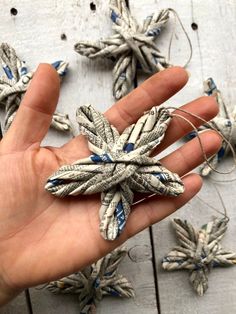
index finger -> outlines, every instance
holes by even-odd
[[[135,122],[142,116],[144,112],[150,110],[154,106],[160,105],[167,100],[184,87],[188,80],[188,74],[183,68],[179,67],[172,67],[158,73],[152,76],[126,96],[120,100],[109,109],[106,111],[105,115],[108,119],[112,125],[113,125],[117,128],[119,132],[122,132],[126,127]]]

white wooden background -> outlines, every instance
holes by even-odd
[[[70,62],[70,69],[62,87],[58,110],[69,113],[73,121],[77,105],[89,102],[103,111],[114,103],[111,93],[111,63],[107,61],[91,61],[76,54],[73,50],[74,43],[80,39],[98,39],[111,33],[111,23],[108,16],[108,0],[94,0],[92,5],[90,0],[38,0],[0,0],[0,40],[11,44],[16,50],[19,56],[26,61],[30,69],[34,69],[41,62],[52,62],[61,58]],[[236,268],[220,269],[214,270],[210,275],[208,292],[201,298],[196,296],[189,285],[187,272],[165,273],[160,266],[160,260],[176,243],[170,223],[170,219],[177,216],[188,219],[197,226],[209,221],[215,213],[196,198],[172,216],[143,232],[126,243],[130,253],[119,270],[132,281],[136,291],[136,298],[132,300],[125,300],[106,298],[98,305],[98,313],[106,314],[110,313],[183,314],[221,313],[234,314],[236,306]],[[167,103],[174,105],[180,105],[202,95],[202,80],[212,76],[223,93],[226,103],[232,106],[236,104],[236,36],[235,32],[236,22],[236,0],[129,0],[131,11],[140,20],[155,10],[171,7],[177,11],[191,39],[193,46],[193,59],[188,68],[191,75],[188,85]],[[75,296],[55,296],[46,291],[32,288],[30,292],[33,313],[40,314],[68,313],[69,314],[78,313],[77,301]],[[236,191],[235,182],[218,185],[231,219],[228,232],[223,243],[226,247],[236,250],[236,211],[235,199]],[[184,64],[188,51],[188,46],[179,26],[177,26],[172,53],[172,62],[179,65]],[[29,312],[23,293],[12,302],[0,310],[4,314],[23,314]],[[220,209],[220,202],[210,182],[205,180],[204,188],[200,193],[200,197],[212,205]],[[50,131],[44,143],[59,146],[68,140],[69,136]],[[171,29],[170,25],[159,38],[159,45],[166,53]],[[11,8],[17,9],[17,15],[11,15]],[[199,29],[193,30],[191,26],[194,21]],[[62,34],[66,34],[66,39],[61,39]],[[139,83],[145,78],[141,76]]]

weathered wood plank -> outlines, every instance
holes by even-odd
[[[226,101],[230,105],[235,105],[236,98],[235,87],[236,74],[232,70],[232,64],[235,64],[235,53],[236,43],[234,31],[236,6],[234,2],[230,1],[192,1],[192,8],[190,3],[181,4],[176,1],[165,1],[165,5],[171,6],[177,10],[187,28],[192,40],[194,52],[192,61],[189,67],[191,74],[190,80],[187,87],[178,96],[173,98],[174,104],[176,99],[187,100],[196,97],[201,96],[202,84],[202,79],[212,76],[222,91]],[[195,198],[175,214],[153,227],[154,234],[156,261],[158,272],[158,283],[162,314],[197,314],[209,312],[214,314],[223,313],[233,313],[235,309],[235,287],[234,282],[236,278],[236,268],[218,269],[211,272],[209,279],[209,289],[204,297],[200,298],[195,295],[188,281],[188,276],[187,272],[177,272],[169,273],[162,271],[160,263],[161,259],[176,243],[176,239],[170,224],[170,220],[175,217],[186,218],[198,227],[204,223],[208,222],[216,213]],[[235,226],[236,222],[235,213],[235,194],[236,190],[235,183],[234,182],[227,184],[220,184],[218,187],[226,205],[229,215],[231,218],[228,231],[223,242],[225,246],[235,250]],[[204,185],[199,197],[218,209],[222,208],[218,197],[214,189],[209,180],[204,180]],[[190,25],[194,20],[198,25],[198,32],[191,30]],[[229,167],[229,163],[224,163],[223,168]],[[225,179],[225,177],[217,176],[218,178]],[[235,178],[235,173],[230,176]],[[158,0],[158,4],[163,2]]]
[[[52,62],[59,59],[63,59],[70,62],[69,72],[62,86],[58,109],[69,114],[75,123],[75,110],[78,105],[89,102],[103,111],[113,103],[111,84],[112,84],[112,63],[105,60],[91,61],[76,54],[73,50],[74,44],[80,39],[88,39],[95,40],[111,33],[111,23],[109,18],[108,1],[92,1],[97,9],[91,11],[90,1],[84,0],[54,1],[43,0],[38,3],[26,0],[18,2],[11,0],[7,2],[0,0],[0,6],[5,9],[0,11],[1,26],[0,31],[1,40],[9,42],[32,70],[41,62]],[[98,306],[98,313],[140,313],[157,314],[150,241],[148,230],[138,236],[127,243],[131,260],[128,256],[121,267],[121,272],[127,275],[133,284],[136,291],[136,298],[132,300],[114,300],[114,298],[107,298]],[[34,313],[65,313],[72,314],[78,312],[76,297],[72,296],[55,296],[44,290],[30,289]],[[70,136],[61,134],[51,129],[43,144],[60,146],[68,140]],[[18,303],[16,298],[16,303],[11,303],[7,308],[9,314],[17,311]],[[9,13],[13,6],[19,11],[15,17]],[[61,40],[61,34],[66,34],[66,40]]]
[[[1,308],[0,309],[0,314],[26,314],[28,313],[28,309],[27,306],[24,292],[18,296],[10,303],[6,305]]]

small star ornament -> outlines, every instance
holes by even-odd
[[[0,64],[2,67],[4,73],[0,78],[0,102],[5,106],[6,114],[4,125],[4,129],[7,130],[10,126],[15,116],[24,95],[33,77],[34,72],[29,72],[25,64],[25,62],[20,60],[16,54],[15,50],[11,46],[6,43],[2,43],[0,46]],[[63,114],[55,111],[52,121],[51,126],[58,130],[63,131],[70,131],[72,130],[70,121],[68,115]],[[52,65],[57,71],[59,76],[61,77],[65,76],[68,67],[68,63],[61,61],[55,61]]]
[[[134,297],[134,291],[130,282],[122,275],[118,273],[118,267],[126,255],[127,251],[123,248],[121,249],[117,249],[95,263],[81,271],[48,284],[46,288],[50,291],[57,294],[74,294],[78,295],[79,305],[79,310],[81,314],[96,313],[96,305],[101,301],[103,297],[107,295],[115,297],[128,298]]]
[[[77,161],[73,164],[63,166],[51,176],[49,178],[45,187],[49,192],[59,197],[63,197],[68,195],[91,194],[102,192],[101,196],[100,219],[100,232],[105,239],[112,240],[116,239],[124,229],[127,220],[130,212],[134,197],[134,192],[155,194],[169,196],[176,196],[184,192],[184,188],[183,183],[178,175],[168,170],[156,159],[149,157],[154,148],[160,144],[164,137],[167,128],[170,122],[172,117],[168,109],[161,107],[153,107],[150,111],[146,113],[134,124],[126,128],[122,134],[120,135],[115,127],[110,124],[104,116],[90,105],[80,107],[77,111],[77,122],[79,123],[82,134],[85,134],[88,140],[88,145],[93,154],[86,158]]]
[[[228,218],[215,218],[214,220],[202,226],[200,230],[198,231],[189,223],[185,220],[177,219],[173,219],[173,225],[180,245],[176,247],[165,256],[162,261],[162,268],[169,271],[185,269],[189,271],[190,279],[190,283],[192,284],[193,288],[199,296],[203,296],[208,288],[208,277],[211,270],[216,267],[228,267],[236,264],[236,253],[225,249],[221,246],[220,242],[224,235],[227,229]]]
[[[166,59],[157,47],[155,40],[160,34],[162,29],[167,23],[170,17],[171,9],[162,10],[161,12],[149,15],[144,21],[141,26],[132,16],[126,4],[125,0],[110,0],[110,16],[113,23],[113,28],[115,34],[107,38],[96,42],[82,41],[75,44],[75,51],[82,55],[91,59],[102,58],[107,58],[115,61],[113,73],[113,94],[116,99],[119,99],[128,93],[133,84],[136,73],[136,68],[140,69],[146,73],[154,73],[170,66]]]

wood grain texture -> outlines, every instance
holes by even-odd
[[[234,69],[236,58],[235,54],[236,44],[234,29],[235,29],[236,5],[234,1],[198,1],[192,0],[192,6],[190,1],[168,1],[140,0],[139,4],[142,10],[138,9],[134,0],[133,9],[137,8],[136,14],[144,16],[153,11],[154,5],[158,8],[171,7],[177,11],[189,34],[193,45],[193,58],[188,68],[191,76],[187,85],[183,90],[166,103],[174,105],[178,105],[202,95],[202,81],[211,75],[222,91],[225,101],[230,109],[236,104],[235,81],[236,77]],[[236,287],[234,283],[236,279],[236,267],[213,270],[209,277],[209,289],[202,299],[195,295],[189,283],[187,272],[181,271],[167,273],[161,269],[161,260],[176,244],[176,238],[173,232],[170,221],[175,217],[187,219],[197,227],[209,221],[217,213],[202,203],[199,199],[195,198],[188,204],[174,214],[153,227],[158,282],[161,314],[200,314],[208,312],[213,314],[226,313],[235,313],[235,297]],[[235,239],[236,231],[235,202],[236,186],[235,181],[227,184],[216,184],[222,196],[229,215],[231,219],[228,230],[222,244],[229,249],[236,250]],[[205,179],[203,188],[199,195],[203,200],[218,209],[222,210],[222,206],[213,186],[209,180]],[[184,54],[187,48],[184,43],[178,44],[178,30],[176,41],[177,54]],[[229,169],[233,162],[227,161],[221,166],[221,170]],[[222,180],[235,177],[235,172],[228,177],[214,175],[215,178]],[[193,31],[191,25],[194,21],[198,26],[198,31]]]
[[[28,309],[27,306],[24,292],[18,296],[10,303],[6,305],[1,308],[0,309],[0,314],[26,314],[28,313]]]
[[[1,41],[6,41],[14,47],[21,58],[26,61],[30,69],[34,69],[41,62],[51,62],[62,59],[70,63],[69,71],[62,85],[58,109],[69,114],[75,125],[75,113],[77,106],[89,102],[102,111],[111,106],[114,101],[112,95],[112,63],[105,60],[92,61],[75,53],[73,47],[78,40],[87,39],[96,40],[112,33],[111,22],[109,18],[108,1],[93,1],[97,10],[91,10],[89,0],[49,1],[45,0],[39,1],[8,1],[0,0],[0,21],[1,19],[0,30]],[[126,275],[133,284],[136,292],[135,300],[126,300],[110,298],[105,298],[98,307],[98,314],[122,313],[126,314],[135,313],[157,314],[157,310],[152,261],[151,246],[148,229],[127,242],[129,253],[119,271]],[[34,314],[65,313],[69,314],[78,313],[77,301],[75,296],[56,296],[46,291],[31,288],[30,290]],[[50,130],[43,144],[59,146],[66,142],[70,136]],[[0,311],[0,313],[6,314],[28,313],[20,307],[18,299]],[[16,16],[11,15],[9,10],[13,7],[19,11]],[[62,34],[65,34],[64,39],[60,39]]]

